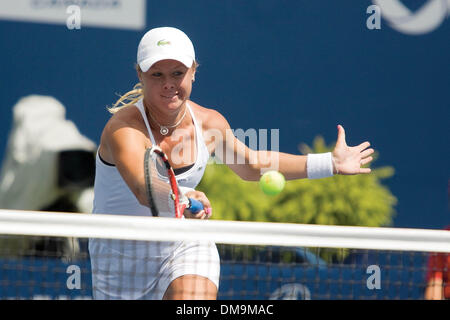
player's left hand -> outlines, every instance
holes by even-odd
[[[334,161],[335,167],[334,173],[349,175],[365,173],[370,173],[372,169],[368,168],[361,168],[373,160],[372,156],[370,156],[374,151],[372,148],[366,149],[370,147],[370,143],[368,141],[364,142],[357,146],[353,147],[348,147],[345,138],[345,132],[344,128],[340,125],[338,125],[338,135],[337,142],[335,148],[332,153]]]
[[[188,198],[192,198],[199,201],[203,204],[204,209],[199,212],[195,214],[194,214],[188,209],[187,208],[184,212],[184,216],[187,218],[198,219],[208,219],[211,217],[212,211],[211,205],[208,199],[204,193],[200,191],[197,191],[193,190],[195,191],[190,191],[185,194]]]

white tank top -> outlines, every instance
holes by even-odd
[[[132,215],[145,216],[151,216],[149,208],[140,204],[121,176],[116,166],[107,164],[102,160],[97,151],[96,160],[96,169],[94,189],[94,194],[93,213]],[[195,128],[195,138],[197,150],[196,159],[194,165],[188,170],[176,176],[179,186],[194,189],[198,185],[202,178],[210,155],[203,138],[202,132],[187,101],[186,105],[191,115]],[[142,100],[142,98],[136,105],[143,118],[153,145],[156,144],[146,116]]]

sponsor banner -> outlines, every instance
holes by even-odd
[[[438,28],[449,15],[450,17],[450,0],[428,0],[417,10],[413,12],[399,0],[371,0],[374,4],[380,7],[382,17],[387,20],[392,28],[405,34],[416,35],[426,34]]]
[[[85,27],[99,27],[141,30],[145,28],[146,6],[146,0],[13,0],[0,1],[0,19],[17,21],[58,24],[69,26],[75,23],[78,25],[77,29]]]

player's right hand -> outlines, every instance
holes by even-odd
[[[199,201],[203,204],[204,209],[195,214],[194,214],[188,209],[187,208],[184,212],[184,216],[187,218],[196,219],[208,219],[210,218],[212,214],[212,210],[211,205],[208,199],[204,193],[200,191],[196,191],[194,190],[195,191],[190,191],[185,194],[188,198],[192,198]]]

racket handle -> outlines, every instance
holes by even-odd
[[[191,212],[195,214],[204,209],[203,204],[199,201],[192,198],[189,198],[189,208],[188,208]]]

